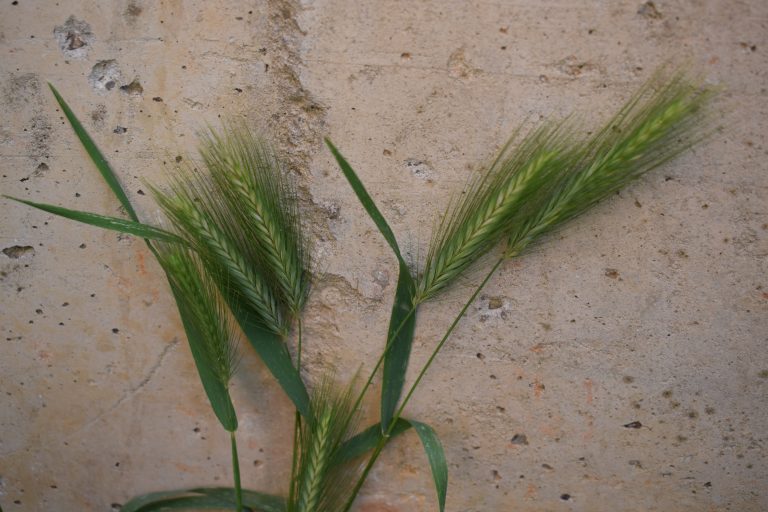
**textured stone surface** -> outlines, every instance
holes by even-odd
[[[146,220],[160,217],[146,191],[146,183],[160,183],[171,162],[194,154],[196,130],[225,116],[245,116],[271,131],[298,179],[320,262],[306,319],[308,376],[334,366],[344,378],[372,365],[381,345],[398,269],[320,141],[330,135],[358,171],[409,254],[423,256],[436,214],[523,120],[578,111],[588,125],[603,121],[664,59],[689,57],[708,79],[725,87],[720,103],[726,129],[680,159],[658,170],[579,220],[535,251],[503,267],[460,325],[408,409],[408,414],[436,426],[451,466],[447,510],[702,511],[765,511],[768,342],[766,122],[768,111],[768,8],[764,2],[498,2],[341,0],[241,2],[167,1],[2,2],[0,9],[0,174],[1,193],[110,214],[120,212],[58,110],[45,84],[54,82],[104,150]],[[186,486],[230,484],[227,438],[209,412],[162,274],[141,241],[81,226],[1,200],[0,253],[0,505],[7,511],[110,511],[136,493]],[[281,494],[289,473],[290,405],[250,351],[234,383],[245,485]],[[435,511],[431,477],[416,437],[409,435],[392,444],[372,474],[357,511]],[[471,279],[422,309],[412,365],[415,369],[471,291]]]

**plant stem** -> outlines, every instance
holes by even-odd
[[[481,291],[506,258],[502,256],[494,265],[477,288],[475,290],[469,299],[463,306],[421,370],[416,380],[409,390],[405,398],[400,405],[385,433],[380,439],[375,448],[373,453],[351,493],[351,494],[343,509],[343,512],[348,512],[374,464],[386,444],[389,440],[392,432],[403,412],[405,407],[430,366],[434,360],[436,356],[450,336],[468,309],[475,300]]]
[[[295,494],[298,477],[297,473],[299,453],[300,448],[299,444],[301,428],[301,413],[296,409],[294,420],[293,453],[292,457],[291,480],[289,486],[289,493],[288,506],[292,507]],[[297,369],[300,377],[301,367],[302,339],[302,322],[299,316],[297,322]]]
[[[243,508],[242,501],[242,493],[239,462],[238,458],[237,445],[235,435],[235,431],[231,431],[230,434],[231,441],[232,461],[234,480],[236,507],[237,512],[242,512]]]
[[[372,371],[371,371],[367,380],[360,392],[351,411],[357,411],[378,370],[384,361],[386,356],[393,345],[395,340],[404,326],[412,315],[415,314],[418,304],[414,304],[408,313],[401,322],[390,338],[388,339],[384,349]],[[351,421],[351,416],[348,421]]]
[[[469,307],[473,303],[480,292],[484,287],[506,258],[502,257],[497,261],[467,302],[465,304],[441,340],[433,351],[430,357],[421,370],[417,378],[410,389],[393,418],[392,424],[389,429],[390,432],[394,425],[401,416],[405,407],[410,399],[437,355]]]

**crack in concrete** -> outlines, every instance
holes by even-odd
[[[171,342],[164,347],[154,364],[150,368],[145,377],[135,386],[130,389],[128,393],[130,395],[125,399],[129,398],[135,394],[148,384],[157,373],[162,365],[166,357],[180,342],[179,338],[174,338]],[[117,402],[113,408],[120,404]]]
[[[282,99],[284,111],[275,114],[273,127],[278,142],[294,172],[303,175],[315,150],[321,145],[320,134],[324,126],[326,107],[320,104],[304,86],[300,77],[300,70],[304,65],[300,49],[300,40],[304,35],[296,19],[300,7],[297,2],[289,0],[272,0],[268,2],[270,15],[270,46],[273,50],[271,68],[278,94]]]
[[[109,407],[67,436],[68,439],[89,428],[105,416],[109,414],[131,399],[150,383],[159,371],[168,355],[180,342],[179,338],[174,338],[170,343],[165,346],[149,369],[144,377],[135,385],[124,391],[120,398]]]
[[[289,170],[300,177],[297,189],[302,207],[302,212],[315,239],[327,240],[335,238],[331,232],[327,213],[315,203],[306,179],[312,158],[322,147],[321,135],[325,128],[325,118],[327,107],[319,103],[301,81],[301,70],[305,65],[300,47],[302,38],[306,35],[299,25],[297,18],[302,7],[298,2],[291,0],[270,0],[268,4],[270,33],[268,45],[272,54],[270,73],[274,81],[276,95],[282,108],[273,114],[269,127],[275,142]]]

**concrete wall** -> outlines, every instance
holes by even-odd
[[[589,125],[604,121],[663,60],[687,58],[712,81],[726,87],[720,101],[725,128],[701,146],[650,175],[573,224],[535,251],[504,266],[472,308],[430,372],[407,414],[434,425],[445,445],[451,474],[448,511],[766,511],[768,340],[766,121],[768,112],[768,4],[762,1],[514,1],[274,0],[266,2],[174,0],[59,1],[3,0],[0,9],[0,187],[1,193],[115,215],[120,211],[54,103],[45,82],[55,83],[108,156],[145,220],[159,218],[145,183],[160,183],[171,162],[194,154],[196,130],[222,116],[245,116],[271,131],[299,181],[320,264],[306,320],[308,375],[335,366],[344,377],[371,366],[381,348],[397,271],[395,262],[320,141],[329,135],[353,163],[408,251],[424,253],[433,220],[449,199],[523,120],[579,112]],[[162,274],[142,241],[55,218],[2,199],[0,233],[0,503],[5,511],[112,511],[136,493],[195,485],[230,485],[228,440],[210,413]],[[245,485],[282,494],[289,471],[291,407],[254,355],[247,349],[235,386]],[[366,486],[356,511],[435,511],[430,473],[415,435],[393,442]],[[424,361],[432,345],[470,292],[471,278],[422,310],[412,366]],[[376,410],[374,397],[367,403],[369,420]]]

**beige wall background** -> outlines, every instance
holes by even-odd
[[[54,83],[104,150],[146,220],[160,218],[145,184],[160,183],[172,160],[194,156],[196,130],[225,116],[244,116],[268,129],[298,178],[319,261],[307,322],[308,376],[334,366],[344,378],[371,366],[382,346],[397,273],[392,254],[364,213],[320,140],[330,135],[356,168],[404,245],[414,254],[425,251],[433,221],[449,199],[523,121],[580,112],[586,124],[602,123],[665,59],[687,59],[713,83],[722,84],[722,131],[672,164],[659,169],[573,224],[535,251],[503,267],[473,307],[431,370],[407,414],[434,425],[445,445],[450,468],[449,511],[760,511],[768,509],[768,445],[767,264],[768,4],[763,1],[459,1],[455,0],[69,1],[1,0],[0,22],[0,190],[5,194],[115,215],[120,211],[57,108],[45,82]],[[69,222],[1,199],[0,204],[0,503],[5,511],[111,511],[137,493],[196,485],[230,485],[228,439],[209,410],[162,274],[141,241]],[[246,487],[283,494],[290,469],[290,404],[247,348],[234,386]],[[429,471],[416,436],[407,435],[390,445],[355,507],[360,512],[437,510]],[[471,291],[471,279],[422,310],[412,364],[416,368]],[[373,421],[377,400],[370,398],[367,419]]]

